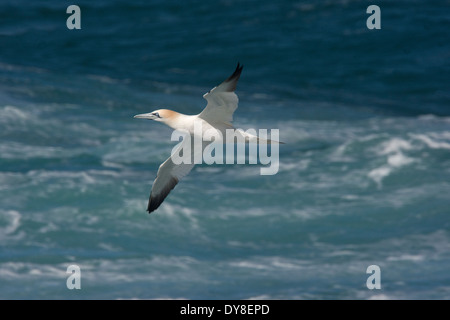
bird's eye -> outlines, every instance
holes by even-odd
[[[158,112],[153,112],[152,115],[157,116],[155,117],[161,118],[161,117]]]

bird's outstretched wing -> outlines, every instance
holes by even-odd
[[[147,210],[150,213],[156,210],[161,204],[168,195],[172,189],[176,186],[179,181],[190,172],[195,165],[193,161],[187,163],[175,164],[173,160],[173,153],[166,161],[161,164],[158,170],[156,179],[154,181],[149,199]],[[174,151],[174,153],[179,153],[183,146],[186,146],[185,141],[188,140],[183,140]]]
[[[231,125],[233,118],[233,114],[238,106],[238,97],[234,92],[243,68],[238,62],[236,69],[232,75],[218,86],[213,88],[203,96],[208,102],[205,108],[198,116],[206,121],[210,123],[225,123]]]

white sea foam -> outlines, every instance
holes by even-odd
[[[87,75],[87,78],[97,81],[102,82],[100,83],[113,84],[119,83],[119,80],[115,79],[112,78],[107,76],[101,75]]]
[[[21,280],[21,281],[33,279],[40,279],[41,281],[45,279],[66,279],[67,275],[66,271],[67,269],[67,265],[58,265],[42,264],[23,262],[6,262],[0,264],[0,278],[7,280]]]
[[[265,265],[265,264],[247,261],[237,261],[239,262],[234,262],[230,263],[230,266],[233,267],[246,268],[260,270],[266,270],[270,269],[270,266]]]
[[[195,233],[198,238],[204,237],[204,232],[201,226],[199,212],[190,208],[180,205],[173,204],[167,201],[161,208],[160,214],[164,215],[164,219],[170,220],[170,228],[173,230],[178,230],[177,233]]]
[[[299,209],[295,208],[290,211],[290,215],[300,219],[305,220],[318,219],[328,214],[322,210],[320,209],[322,208],[312,207],[304,207],[306,208]]]
[[[414,234],[396,237],[396,236],[384,239],[371,245],[367,250],[369,252],[383,248],[389,248],[384,258],[380,257],[380,263],[385,263],[387,264],[394,263],[401,261],[406,262],[412,262],[420,264],[432,260],[437,260],[447,259],[450,248],[450,236],[447,230],[440,229],[431,233],[421,234]],[[380,264],[380,268],[384,267]]]
[[[100,259],[88,260],[84,259],[80,260],[71,260],[64,263],[52,264],[47,264],[24,262],[10,262],[0,263],[0,279],[6,280],[25,281],[27,282],[39,280],[39,282],[47,284],[51,282],[64,286],[68,275],[66,272],[69,265],[74,264],[78,265],[81,270],[81,277],[82,283],[89,283],[91,287],[107,284],[134,282],[145,282],[162,283],[182,281],[186,282],[186,277],[188,277],[188,282],[195,282],[199,284],[206,282],[198,266],[199,262],[191,257],[183,256],[179,257],[167,256],[152,256],[154,257],[143,259],[122,259],[108,260]]]
[[[382,186],[382,180],[386,177],[391,173],[392,169],[391,167],[385,165],[371,170],[368,174],[368,177],[374,180],[380,189]]]
[[[430,188],[425,188],[421,185],[417,187],[407,188],[400,188],[394,191],[388,193],[383,196],[383,203],[390,206],[394,208],[400,208],[408,205],[416,201],[419,197],[423,197],[430,193]],[[376,197],[367,197],[367,203],[369,203],[373,206],[377,206],[379,203],[379,199]]]
[[[297,142],[306,140],[312,136],[305,128],[309,125],[307,121],[288,121],[281,123],[279,123],[277,127],[280,128],[280,140],[288,144],[288,145],[292,145]]]
[[[31,170],[25,175],[30,178],[33,185],[39,185],[45,183],[52,182],[52,184],[49,184],[46,189],[43,189],[42,192],[48,191],[48,192],[56,190],[62,186],[66,189],[86,187],[86,185],[100,183],[95,177],[92,172],[78,171],[71,171]]]
[[[242,248],[257,249],[261,248],[262,247],[258,244],[253,242],[247,242],[233,241],[229,241],[226,243],[230,246]]]
[[[425,114],[427,115],[422,115],[418,117],[419,120],[428,121],[441,122],[445,122],[450,123],[450,117],[442,117],[431,114]]]
[[[21,216],[21,214],[17,211],[13,210],[9,210],[7,211],[1,210],[0,213],[0,239],[3,239],[2,240],[16,232],[20,226]]]
[[[443,133],[439,133],[417,134],[410,134],[411,137],[415,139],[423,142],[427,146],[432,149],[439,149],[450,150],[450,132],[441,132]]]
[[[372,295],[367,299],[370,300],[389,300],[393,299],[389,296],[385,294],[381,293],[382,294],[376,294]]]
[[[425,258],[425,256],[424,255],[402,254],[398,256],[391,256],[387,258],[387,261],[408,261],[419,262],[424,260]]]
[[[306,170],[309,166],[311,162],[311,159],[300,159],[298,160],[292,161],[288,161],[280,162],[279,168],[279,172],[286,171],[294,171],[292,172]]]
[[[46,233],[55,231],[60,230],[60,227],[54,223],[52,222],[48,222],[47,224],[40,228],[38,230],[39,233]]]
[[[381,156],[386,157],[386,163],[380,166],[369,171],[368,176],[370,178],[376,183],[379,188],[383,187],[382,186],[382,181],[391,174],[395,170],[408,165],[416,161],[414,158],[408,157],[403,153],[415,149],[410,141],[400,138],[395,137],[383,142],[374,149],[376,154]]]
[[[267,294],[260,294],[262,295],[252,296],[246,299],[249,300],[270,300],[271,298],[271,296]]]
[[[309,262],[304,260],[295,259],[276,256],[270,256],[268,257],[253,257],[249,259],[234,261],[229,262],[228,265],[232,267],[251,269],[263,271],[286,272],[296,272],[304,269],[311,266]]]
[[[344,194],[346,195],[342,195],[341,198],[345,200],[352,201],[354,201],[360,199],[360,197],[356,195],[350,194]]]
[[[101,162],[102,166],[107,167],[119,169],[123,169],[127,167],[126,166],[119,163],[114,162],[112,161],[102,160]]]
[[[11,188],[11,186],[19,186],[24,184],[28,182],[29,180],[23,173],[11,172],[1,172],[0,170],[0,190],[6,190]],[[2,199],[3,202],[6,199]],[[1,147],[0,145],[0,149],[1,151]]]
[[[257,217],[272,216],[274,213],[273,209],[261,207],[255,207],[251,208],[245,208],[231,210],[230,208],[221,208],[221,212],[218,213],[218,217],[221,219],[227,219],[235,217]]]
[[[162,283],[182,281],[185,282],[196,282],[200,284],[206,281],[201,271],[206,271],[198,268],[200,262],[193,258],[188,256],[165,256],[157,255],[149,258],[141,259],[126,259],[106,260],[102,259],[87,261],[83,264],[80,263],[80,267],[85,271],[83,277],[94,283],[114,283],[150,281],[154,283]]]
[[[398,153],[404,150],[410,150],[413,148],[410,142],[404,139],[398,138],[391,138],[391,139],[385,142],[383,142],[378,150],[378,153],[382,155],[386,155],[394,153]]]
[[[13,121],[23,121],[28,119],[31,117],[29,113],[17,107],[9,105],[7,105],[3,107],[0,107],[0,123],[5,123]]]
[[[336,150],[330,155],[330,159],[331,161],[342,162],[353,162],[354,160],[354,158],[344,154],[347,152],[348,146],[353,142],[351,141],[347,141],[345,142],[336,148]]]
[[[410,164],[410,163],[414,162],[414,159],[411,158],[406,156],[402,153],[400,152],[399,152],[389,155],[387,161],[390,166],[395,167],[399,167]]]
[[[0,144],[0,151],[2,158],[7,159],[19,159],[42,158],[51,158],[56,156],[61,157],[65,155],[64,149],[56,147],[50,146],[36,146],[13,142],[9,142]]]

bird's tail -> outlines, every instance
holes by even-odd
[[[268,140],[267,135],[262,135],[258,136],[251,133],[247,131],[243,131],[242,129],[236,129],[236,134],[240,135],[244,138],[246,143],[268,144],[284,144],[286,143],[276,140],[269,139]],[[273,132],[272,134],[271,132],[271,138],[272,136]]]

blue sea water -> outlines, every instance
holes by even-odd
[[[0,1],[0,299],[450,299],[450,1],[267,1],[148,1],[102,0],[96,1]],[[171,130],[158,123],[136,119],[132,116],[163,107],[189,114],[199,113],[207,102],[201,96],[233,72],[238,61],[245,66],[237,90],[241,102],[234,117],[237,128],[280,128],[280,167],[277,175],[260,176],[260,165],[199,165],[181,181],[155,213],[146,213],[147,199],[159,165],[168,157],[175,142],[170,141]],[[81,30],[66,29],[67,7],[75,3],[81,8]],[[381,30],[368,30],[366,8],[373,3],[381,8]],[[78,265],[81,270],[81,290],[66,288],[68,265]],[[367,269],[372,264],[381,269],[381,289],[367,289]]]

